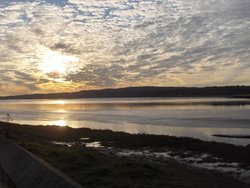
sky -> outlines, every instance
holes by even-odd
[[[0,0],[0,95],[11,95],[37,93],[68,92],[91,89],[112,88],[135,86],[181,86],[250,85],[250,0],[244,0],[39,0]]]

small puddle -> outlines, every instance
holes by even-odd
[[[98,141],[90,142],[86,142],[87,139],[88,140],[90,139],[88,138],[83,138],[79,140],[86,140],[85,141],[69,142],[67,142],[53,141],[49,142],[55,145],[65,146],[69,147],[76,146],[81,146],[89,148],[101,148],[105,147],[100,144],[102,143]]]
[[[240,163],[234,162],[226,162],[219,158],[211,156],[211,155],[205,153],[200,155],[189,152],[183,152],[181,155],[178,153],[168,150],[161,152],[156,152],[149,150],[134,150],[120,149],[116,151],[112,151],[112,154],[113,153],[120,157],[134,157],[142,159],[147,159],[152,161],[165,162],[169,161],[169,160],[173,159],[179,162],[196,167],[211,170],[215,170],[221,172],[225,174],[231,175],[245,182],[250,183],[250,167],[242,168]]]

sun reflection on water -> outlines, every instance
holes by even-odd
[[[56,120],[58,121],[53,121],[51,124],[58,126],[63,127],[67,126],[67,121],[63,120]]]
[[[66,104],[66,101],[64,100],[56,100],[51,103],[53,104],[58,104],[62,105]]]

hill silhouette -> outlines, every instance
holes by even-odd
[[[77,92],[65,93],[38,94],[21,95],[0,97],[0,101],[2,99],[59,99],[66,98],[64,99],[75,98],[116,98],[151,97],[233,97],[246,98],[250,98],[250,86],[225,86],[203,87],[159,87],[147,86],[145,87],[132,87],[111,89],[91,90],[85,90]]]

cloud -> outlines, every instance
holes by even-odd
[[[85,88],[114,87],[136,85],[185,85],[189,86],[200,85],[248,84],[250,80],[246,70],[250,68],[250,11],[250,0],[222,0],[218,1],[212,0],[193,0],[189,1],[179,0],[111,0],[96,1],[66,0],[24,1],[20,0],[0,1],[0,68],[1,72],[0,85],[8,84],[12,87],[26,88],[25,92],[34,92],[38,91],[45,92],[51,91],[48,86],[63,90],[67,87],[73,89]],[[71,69],[58,81],[59,76],[54,73],[43,73],[40,69],[43,55],[48,49],[69,56],[79,58],[79,62],[68,62],[67,67],[73,66],[78,68]]]

